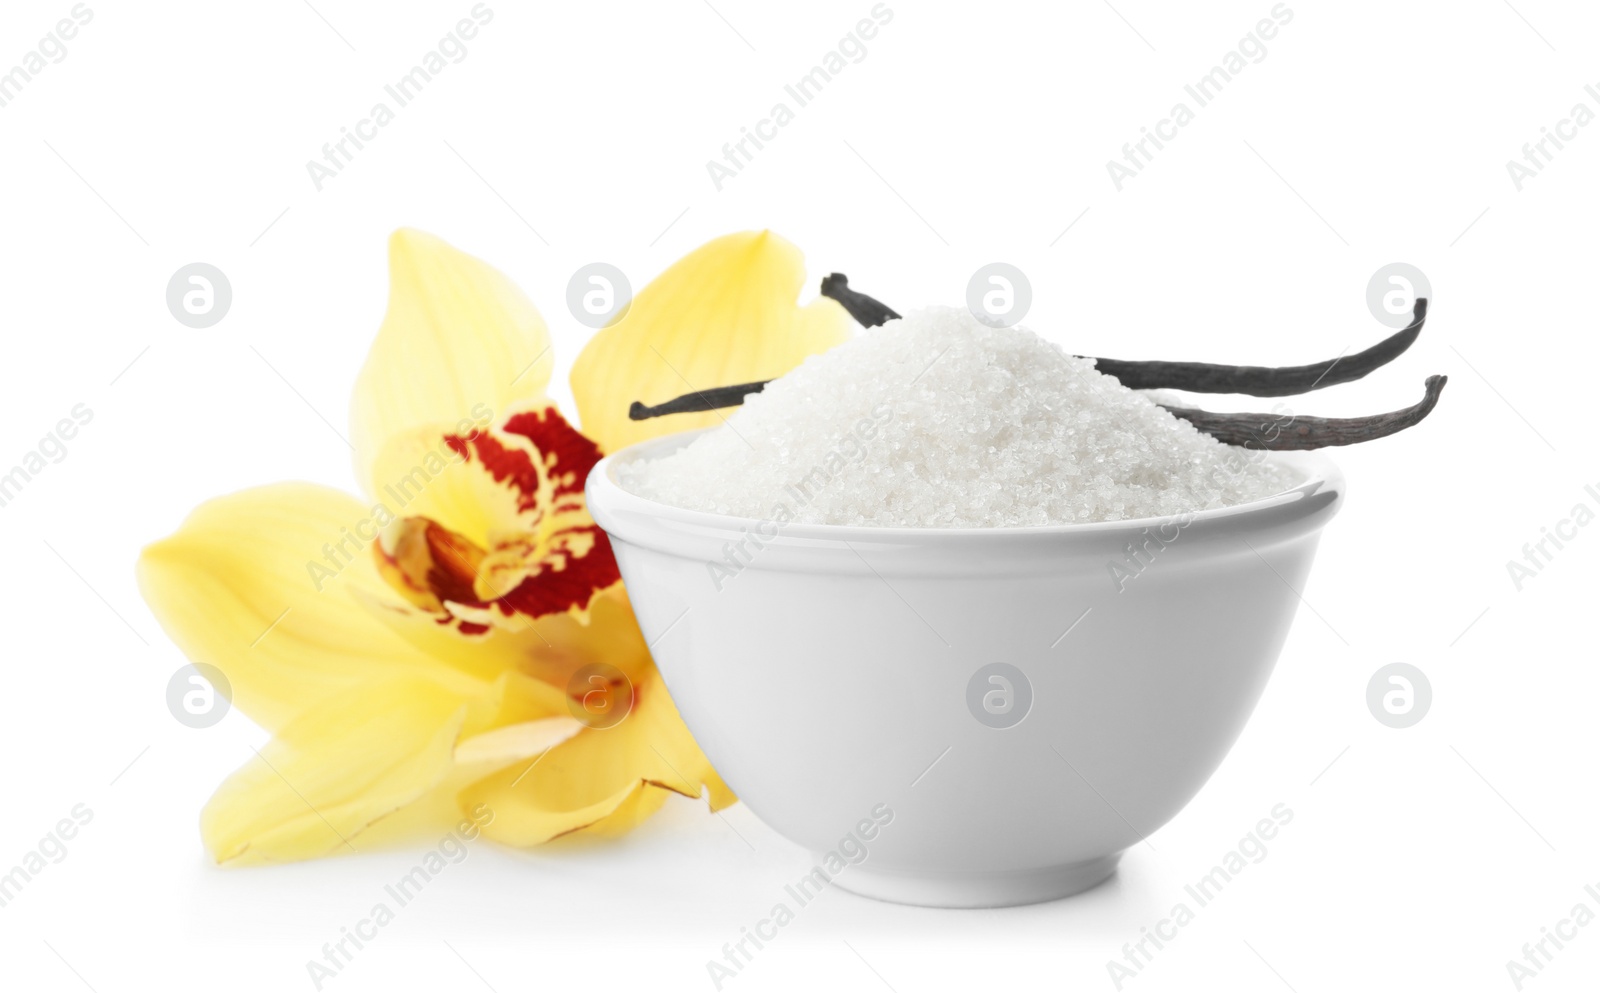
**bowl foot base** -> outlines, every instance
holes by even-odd
[[[948,908],[988,908],[1039,903],[1075,895],[1098,885],[1114,874],[1121,852],[1085,861],[1035,870],[1003,872],[968,872],[924,873],[876,870],[865,864],[850,867],[832,880],[835,886],[856,894],[884,901],[920,906]]]

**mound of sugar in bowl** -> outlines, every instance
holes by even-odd
[[[1024,327],[992,328],[962,308],[932,307],[871,329],[794,369],[725,413],[725,421],[670,455],[619,465],[619,482],[632,493],[676,507],[786,523],[948,528],[1038,526],[1168,516],[1255,501],[1294,487],[1300,476],[1277,458],[1223,444],[1158,406],[1153,398],[1097,371],[1092,360],[1074,357]]]

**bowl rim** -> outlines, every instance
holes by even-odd
[[[960,527],[956,528],[787,523],[764,542],[908,542],[993,540],[997,537],[1026,539],[1075,535],[1112,536],[1162,527],[1179,518],[1188,516],[1188,526],[1217,527],[1278,523],[1287,518],[1312,515],[1341,499],[1346,489],[1345,477],[1333,460],[1319,450],[1299,452],[1261,452],[1264,457],[1284,464],[1301,475],[1301,481],[1288,489],[1256,501],[1224,507],[1175,514],[1110,521],[1007,527]],[[605,517],[649,517],[701,531],[729,533],[751,530],[772,522],[772,518],[751,518],[679,507],[644,497],[622,487],[615,474],[621,464],[683,447],[711,427],[659,436],[632,444],[605,456],[591,469],[586,484],[586,503],[603,530],[613,531]]]

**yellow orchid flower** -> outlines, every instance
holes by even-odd
[[[356,470],[366,499],[303,482],[270,485],[215,499],[196,509],[175,534],[144,549],[138,567],[141,592],[170,636],[192,661],[217,666],[231,683],[233,704],[274,736],[213,795],[201,817],[202,840],[218,863],[266,863],[311,858],[470,818],[497,841],[528,846],[577,832],[612,836],[642,823],[673,791],[723,808],[735,800],[682,724],[628,604],[606,536],[588,515],[582,494],[586,475],[605,450],[711,418],[629,422],[630,401],[681,394],[686,387],[771,378],[846,336],[847,317],[830,299],[797,306],[805,269],[797,249],[769,232],[724,236],[691,253],[642,290],[620,320],[598,332],[577,360],[571,382],[588,435],[574,429],[544,395],[553,367],[547,328],[527,298],[498,271],[429,235],[402,229],[390,241],[391,291],[386,317],[356,385],[351,411]]]

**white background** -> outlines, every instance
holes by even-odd
[[[494,22],[336,178],[316,192],[304,168],[469,11],[471,2],[92,3],[94,21],[0,113],[0,285],[5,315],[0,467],[16,463],[78,402],[95,419],[0,515],[6,631],[0,871],[15,864],[77,803],[95,819],[0,915],[0,956],[7,989],[310,990],[304,963],[364,914],[417,854],[397,851],[268,870],[222,871],[208,865],[195,824],[207,795],[264,737],[239,713],[202,732],[173,721],[162,695],[181,659],[136,594],[135,555],[208,496],[298,477],[354,488],[344,429],[349,389],[385,307],[387,233],[404,224],[429,230],[507,271],[538,304],[557,338],[558,386],[588,332],[565,312],[564,283],[578,265],[604,259],[642,283],[694,246],[727,231],[769,226],[804,248],[814,281],[833,269],[897,307],[961,300],[973,269],[999,259],[1022,267],[1035,287],[1029,325],[1080,353],[1267,363],[1314,361],[1379,340],[1363,291],[1379,265],[1406,260],[1430,275],[1435,307],[1418,346],[1372,380],[1315,394],[1296,409],[1342,415],[1412,404],[1429,372],[1451,376],[1440,410],[1417,431],[1337,456],[1351,483],[1346,511],[1327,530],[1298,621],[1259,709],[1219,773],[1180,816],[1126,856],[1113,881],[1077,899],[1006,911],[934,912],[825,893],[726,988],[920,991],[984,987],[1113,990],[1106,967],[1278,802],[1294,821],[1126,990],[1513,989],[1505,967],[1600,881],[1594,790],[1596,526],[1517,593],[1504,565],[1600,484],[1594,440],[1596,125],[1585,128],[1519,193],[1504,166],[1600,82],[1593,6],[1529,0],[1429,4],[1290,0],[1293,22],[1120,193],[1105,168],[1270,11],[1268,0],[930,6],[889,0],[895,16],[853,63],[720,193],[705,168],[870,11],[869,0],[524,5],[492,0]],[[712,989],[704,964],[763,915],[811,860],[738,806],[722,821],[681,800],[623,842],[516,852],[480,845],[401,914],[327,989]],[[163,304],[167,278],[193,260],[219,265],[233,282],[233,311],[208,331],[181,327]],[[1407,731],[1380,726],[1363,702],[1371,673],[1394,660],[1421,666],[1434,685],[1433,711]],[[0,70],[21,59],[71,8],[70,0],[9,0],[0,10]],[[1526,989],[1589,989],[1600,970],[1600,926],[1589,925]]]

